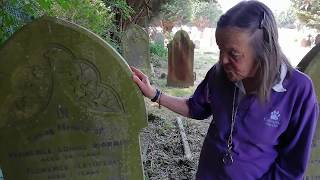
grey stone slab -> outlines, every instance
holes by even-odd
[[[147,33],[139,26],[135,24],[131,24],[125,32],[123,37],[122,38],[122,43],[123,53],[122,53],[124,58],[130,66],[133,66],[138,68],[148,75],[150,75],[151,68],[150,61],[150,46],[149,37]]]
[[[111,180],[144,179],[139,142],[139,130],[147,125],[145,104],[141,93],[132,80],[129,67],[121,56],[108,44],[90,31],[77,25],[59,19],[44,17],[25,26],[4,44],[0,49],[0,167],[6,180],[46,180],[57,179],[80,180],[97,180],[106,179]]]
[[[297,68],[303,72],[309,75],[313,82],[316,91],[318,102],[320,102],[320,44],[314,46],[305,56],[298,65]],[[313,137],[311,153],[310,161],[309,162],[307,171],[305,175],[305,179],[310,179],[308,180],[316,179],[320,179],[320,124],[318,119],[318,121],[315,136]]]

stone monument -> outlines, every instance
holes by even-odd
[[[161,46],[165,46],[164,45],[165,38],[162,32],[156,32],[152,37],[152,38],[154,41],[155,42],[161,45]]]
[[[43,17],[23,27],[0,48],[0,129],[0,166],[5,180],[48,180],[57,179],[80,180],[109,180],[144,179],[139,144],[139,130],[147,125],[145,105],[142,95],[132,80],[129,67],[121,56],[104,41],[91,32],[77,25],[58,19],[47,17]]]
[[[310,50],[301,61],[298,65],[297,68],[301,71],[309,75],[313,82],[316,91],[318,102],[320,102],[320,44],[318,44]],[[315,134],[313,138],[312,144],[311,155],[310,160],[308,164],[308,168],[304,179],[307,180],[315,180],[320,179],[320,126],[319,119],[317,125],[317,126]]]
[[[167,86],[180,87],[186,87],[193,86],[194,84],[194,75],[193,71],[194,57],[194,50],[195,46],[193,42],[191,41],[187,32],[183,30],[179,30],[174,36],[173,40],[167,45],[168,49],[168,67]]]
[[[3,177],[2,170],[0,168],[0,180],[4,180]]]
[[[124,58],[130,66],[133,66],[138,68],[148,75],[150,75],[151,68],[150,61],[150,48],[149,37],[147,33],[139,26],[135,24],[131,24],[126,31],[121,41],[122,41],[123,55]]]

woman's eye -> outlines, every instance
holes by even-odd
[[[230,54],[231,57],[236,60],[239,58],[240,55],[241,54],[235,51],[231,51]]]

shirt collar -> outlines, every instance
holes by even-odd
[[[283,92],[287,91],[283,86],[283,82],[287,74],[287,68],[286,64],[282,63],[281,65],[280,72],[280,81],[272,87],[273,90],[277,92]],[[246,94],[245,88],[244,87],[242,81],[239,81],[235,82],[235,84],[243,94]]]

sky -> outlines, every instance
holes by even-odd
[[[279,12],[285,10],[290,7],[291,1],[289,0],[258,0],[260,1],[267,5],[273,12]],[[218,1],[222,7],[222,9],[224,12],[242,0],[218,0]]]

